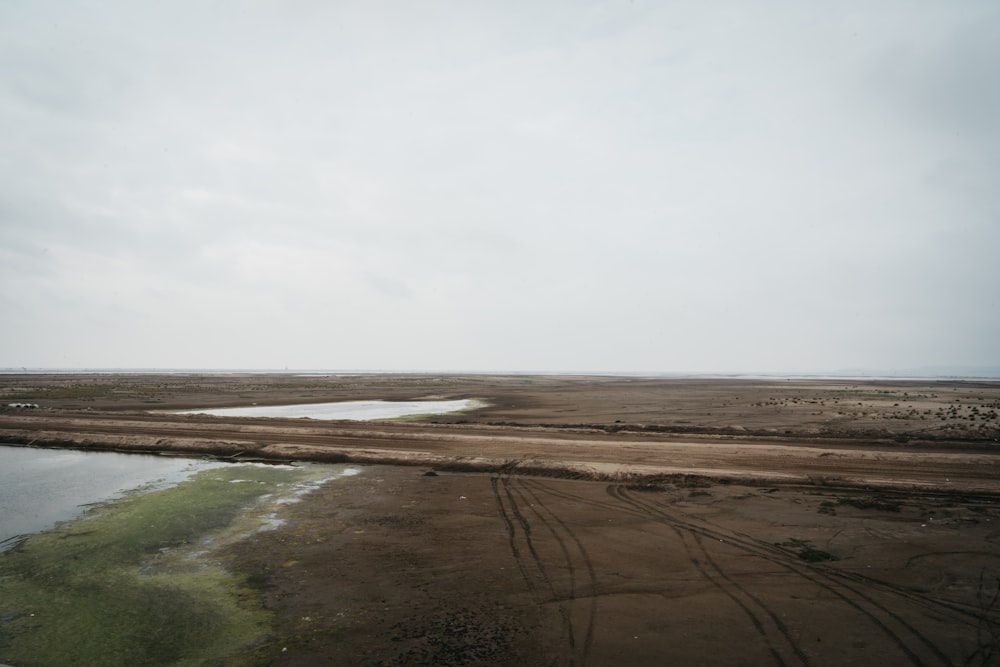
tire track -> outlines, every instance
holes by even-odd
[[[816,575],[828,578],[846,580],[863,587],[904,598],[936,614],[947,613],[958,622],[978,622],[984,614],[981,609],[958,603],[931,597],[901,586],[871,578],[859,573],[834,569],[814,570]],[[701,518],[706,530],[723,531],[719,534],[729,535],[725,539],[743,542],[753,548],[760,549],[779,558],[782,562],[770,561],[776,564],[806,566],[787,558],[787,553],[774,545],[757,539],[743,533],[731,532]],[[993,616],[1000,620],[1000,612],[993,612]],[[762,559],[767,557],[759,555]]]
[[[608,486],[609,495],[622,500],[638,510],[647,511],[650,518],[716,540],[722,540],[748,554],[761,558],[793,573],[837,597],[849,606],[865,616],[907,656],[913,664],[921,666],[928,664],[919,654],[912,644],[920,644],[941,664],[950,666],[954,664],[937,646],[898,614],[890,610],[865,593],[839,579],[838,572],[809,567],[790,560],[787,553],[769,544],[741,537],[680,518],[664,508],[632,498],[622,486]],[[889,624],[896,624],[911,637],[910,642],[904,641],[899,631],[892,629]]]
[[[588,581],[587,590],[583,591],[583,597],[589,600],[587,612],[583,643],[581,650],[580,665],[586,664],[593,641],[596,622],[598,588],[595,569],[587,551],[582,542],[572,529],[553,511],[543,502],[539,495],[517,478],[518,486],[516,492],[549,531],[558,544],[565,560],[570,579],[569,588],[570,605],[574,604],[580,597],[577,592],[578,588],[574,558],[566,540],[560,536],[560,531],[571,541],[578,558],[582,561]],[[543,515],[542,510],[550,516],[549,520]]]
[[[700,535],[715,541],[721,540],[749,555],[760,558],[791,572],[836,597],[871,621],[883,633],[916,665],[928,664],[910,644],[903,641],[899,632],[889,626],[893,623],[897,624],[936,658],[940,664],[953,666],[954,662],[912,625],[865,593],[838,579],[843,578],[859,585],[870,586],[889,594],[899,595],[927,606],[938,612],[944,610],[961,615],[966,622],[970,619],[978,621],[980,615],[960,607],[930,598],[859,575],[832,570],[819,570],[790,559],[787,552],[773,545],[741,534],[726,532],[708,525],[700,525],[663,508],[634,498],[621,485],[608,485],[607,494],[617,502],[610,504],[587,499],[536,484],[537,488],[552,495],[606,510],[624,511],[636,517],[652,519],[683,534]],[[711,583],[716,583],[706,576]]]
[[[746,616],[767,647],[776,664],[783,667],[796,663],[809,667],[809,660],[778,616],[762,601],[726,574],[707,550],[698,533],[677,522],[671,521],[668,517],[640,501],[629,496],[621,486],[609,486],[608,491],[617,499],[635,508],[647,516],[667,525],[677,536],[684,548],[689,560],[703,578],[731,600]],[[786,656],[789,649],[794,656],[794,660]]]
[[[623,512],[634,517],[651,519],[666,526],[673,522],[683,529],[702,536],[713,542],[722,539],[729,545],[750,556],[762,559],[799,577],[834,597],[872,623],[914,665],[952,665],[963,660],[959,656],[949,657],[932,640],[905,617],[906,611],[898,612],[886,604],[885,599],[899,598],[913,608],[925,609],[930,615],[927,620],[935,623],[953,622],[976,627],[985,621],[996,624],[1000,618],[1000,611],[982,609],[962,603],[938,599],[904,587],[870,578],[858,573],[807,564],[792,556],[786,550],[743,533],[733,532],[699,518],[690,518],[666,507],[649,504],[645,506],[624,488],[611,485],[606,488],[608,501],[573,494],[535,480],[524,479],[520,483],[528,485],[538,493],[586,505],[598,510]],[[631,499],[640,503],[639,507],[625,503],[614,492],[616,488]],[[660,505],[668,504],[670,499],[662,499]]]
[[[852,586],[848,582],[887,594],[902,597],[936,613],[946,612],[958,620],[967,622],[971,620],[978,621],[982,615],[981,610],[975,610],[924,595],[902,587],[870,578],[858,573],[833,569],[810,567],[798,560],[789,558],[788,553],[779,547],[744,534],[728,531],[703,520],[698,523],[687,519],[678,519],[673,512],[661,503],[658,510],[672,516],[713,539],[724,539],[734,544],[738,544],[749,553],[796,573],[817,585],[822,585],[815,577],[825,579],[835,586],[842,586],[896,619],[913,633],[944,661],[950,665],[949,659],[920,633],[897,615]]]
[[[493,476],[490,480],[492,490],[497,506],[498,512],[507,529],[508,539],[508,543],[520,573],[526,584],[530,592],[535,593],[535,584],[533,579],[529,576],[519,549],[517,543],[516,529],[508,513],[500,496],[497,477]]]
[[[958,622],[978,623],[983,614],[982,609],[966,604],[935,598],[901,586],[868,577],[860,573],[830,569],[823,573],[829,577],[845,579],[862,586],[905,598],[935,613],[947,613]],[[763,541],[746,534],[719,527],[704,519],[698,519],[697,525],[693,520],[677,518],[678,521],[687,522],[693,527],[700,526],[700,530],[713,531],[709,536],[715,539],[724,539],[733,544],[744,543],[749,549],[759,549],[779,559],[780,562],[770,561],[785,568],[808,568],[799,561],[789,559],[786,551],[768,542]],[[618,504],[607,503],[571,494],[547,487],[537,487],[542,491],[551,495],[599,509],[614,511],[625,511],[634,516],[641,517],[647,516],[646,512]],[[1000,623],[1000,609],[992,613],[995,622]],[[659,506],[665,512],[671,512],[666,503],[661,502]],[[766,560],[771,560],[761,553],[750,553]]]
[[[565,600],[559,595],[543,560],[536,549],[530,524],[521,512],[510,488],[508,475],[491,476],[491,487],[502,518],[508,527],[509,543],[520,570],[539,603],[553,602],[557,604],[569,655],[568,662],[571,667],[575,667],[575,657],[577,649],[570,611]],[[548,595],[544,596],[538,594],[538,588],[530,578],[529,569],[522,552],[517,546],[519,534],[530,555],[530,563],[538,573],[548,591]]]

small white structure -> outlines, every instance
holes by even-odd
[[[36,409],[39,407],[38,404],[30,403],[23,403],[17,402],[19,403],[10,403],[6,406],[10,408],[23,409]]]

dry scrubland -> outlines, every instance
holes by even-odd
[[[227,548],[219,557],[255,584],[274,618],[274,633],[254,656],[263,664],[645,664],[993,664],[1000,659],[1000,456],[1000,385],[992,383],[710,380],[503,376],[59,376],[0,376],[0,403],[32,402],[41,408],[0,410],[0,440],[15,444],[208,453],[239,459],[305,459],[367,463],[362,475],[324,487],[288,510],[286,525]],[[358,423],[181,416],[149,410],[374,399],[479,398],[490,404],[480,411],[403,423]]]

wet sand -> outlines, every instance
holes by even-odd
[[[23,444],[216,453],[238,458],[342,460],[365,463],[362,474],[321,489],[287,510],[285,526],[232,546],[223,555],[230,568],[251,578],[274,617],[274,633],[255,655],[262,664],[462,665],[747,664],[994,664],[1000,647],[1000,483],[996,410],[1000,405],[1000,385],[983,383],[683,380],[471,376],[283,377],[51,377],[2,377],[3,403],[21,400],[39,403],[40,410],[4,410],[0,416],[0,439]],[[492,404],[485,410],[418,423],[318,424],[303,420],[254,420],[146,414],[146,409],[374,399],[478,398]]]

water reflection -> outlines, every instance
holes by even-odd
[[[39,532],[78,515],[89,505],[113,499],[132,489],[149,485],[164,487],[178,483],[198,471],[227,464],[216,461],[148,455],[0,446],[0,551],[10,544],[11,540],[21,534]]]

